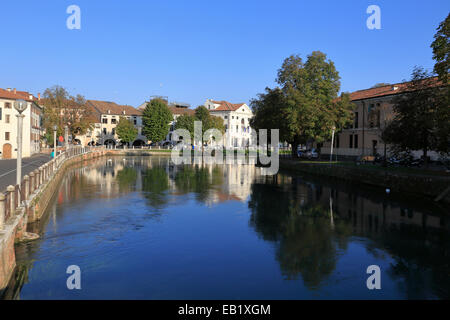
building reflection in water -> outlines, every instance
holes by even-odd
[[[76,167],[67,173],[56,196],[55,204],[48,209],[54,227],[57,228],[58,213],[55,205],[67,204],[96,199],[110,199],[122,197],[130,193],[139,194],[156,212],[169,204],[186,202],[186,196],[193,196],[195,200],[208,206],[214,206],[227,201],[239,201],[249,204],[249,225],[261,238],[274,244],[276,258],[285,279],[302,279],[306,287],[313,290],[321,287],[336,269],[339,258],[347,250],[350,243],[356,239],[371,239],[366,242],[367,250],[377,256],[381,249],[391,255],[394,262],[388,272],[391,276],[403,279],[399,283],[409,298],[419,298],[432,296],[449,299],[450,282],[449,251],[449,222],[444,210],[431,203],[416,202],[410,199],[399,199],[366,188],[344,185],[322,179],[298,177],[282,173],[272,176],[262,176],[258,168],[252,165],[218,165],[200,164],[191,166],[173,165],[168,157],[155,157],[151,156],[103,159],[91,161],[88,165]],[[21,286],[32,263],[28,262],[17,268],[13,283],[7,293],[8,297],[16,297]],[[18,249],[28,251],[29,256],[38,248],[25,246]],[[43,228],[46,223],[45,219],[35,226],[36,231]]]

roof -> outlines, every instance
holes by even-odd
[[[218,111],[235,111],[245,104],[243,103],[234,104],[226,101],[216,101],[212,100],[210,101],[214,104],[218,104],[220,105],[216,108],[209,111],[211,112]]]
[[[193,115],[195,112],[195,110],[182,106],[181,107],[179,106],[168,105],[169,110],[170,110],[173,115],[185,115],[183,114]],[[145,108],[149,102],[145,102],[139,106],[138,109],[139,110],[143,112],[145,109]]]
[[[141,111],[131,106],[127,105],[119,105],[113,102],[105,101],[91,100],[87,100],[86,102],[87,106],[93,107],[96,110],[101,114],[124,115],[134,115],[138,116],[143,115]]]
[[[408,88],[411,82],[403,82],[400,83],[373,88],[361,90],[350,93],[350,99],[353,101],[385,96],[389,95],[393,95],[406,92],[408,91]],[[438,86],[442,84],[436,76],[430,79],[434,86]]]
[[[0,88],[0,98],[15,100],[22,99],[29,102],[33,101],[37,101],[38,99],[31,94],[25,91],[20,91],[13,89],[8,90]]]
[[[182,115],[186,114],[190,115],[194,115],[195,111],[192,109],[187,108],[183,107],[168,106],[169,109],[173,115]]]

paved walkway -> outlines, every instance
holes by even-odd
[[[3,160],[0,160],[0,192],[4,192],[8,185],[15,185],[16,181],[16,159],[7,159]],[[28,174],[50,160],[50,155],[46,154],[37,154],[30,157],[22,159],[22,177]]]

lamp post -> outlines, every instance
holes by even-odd
[[[334,138],[334,136],[336,128],[334,125],[332,128],[332,137],[330,151],[330,165],[332,161],[333,150]]]
[[[65,146],[66,151],[67,151],[68,145],[68,127],[66,124],[64,128],[65,130],[65,134],[64,138]]]
[[[57,125],[55,125],[53,126],[54,132],[54,159],[56,156],[56,149],[57,141],[56,139],[57,127],[58,129]]]
[[[14,102],[14,108],[18,111],[19,115],[16,115],[18,119],[17,143],[17,157],[16,184],[20,184],[21,182],[21,178],[22,156],[22,140],[23,122],[23,118],[26,116],[22,114],[26,109],[27,107],[27,103],[25,100],[19,99]]]

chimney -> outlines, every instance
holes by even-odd
[[[16,92],[16,88],[13,89],[14,94],[18,93]]]
[[[11,88],[9,88],[5,89],[9,92],[11,92]]]
[[[29,99],[32,100],[33,100],[33,95],[31,94],[29,94]]]
[[[40,93],[38,93],[38,100],[40,100],[41,96],[40,98]]]

